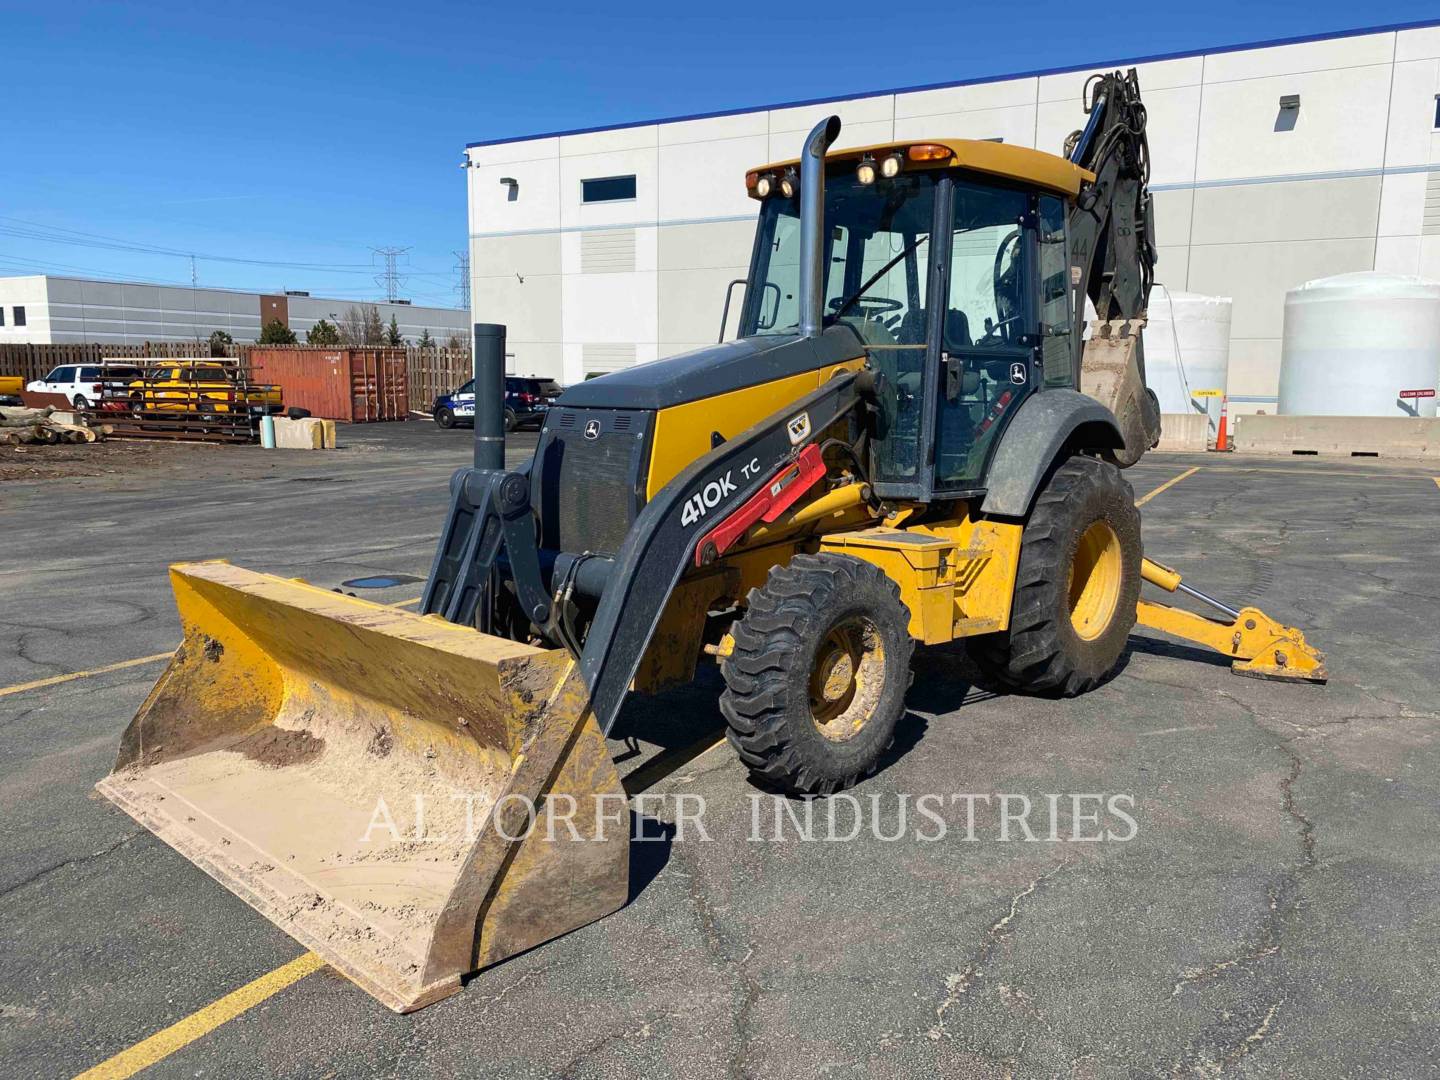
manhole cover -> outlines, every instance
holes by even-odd
[[[342,582],[342,588],[380,589],[393,587],[398,585],[423,581],[420,577],[404,574],[372,576],[353,579]]]

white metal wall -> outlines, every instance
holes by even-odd
[[[1058,152],[1065,136],[1083,123],[1081,88],[1094,67],[1083,71],[902,93],[474,147],[467,151],[474,319],[508,323],[517,369],[574,381],[584,377],[587,356],[615,356],[614,346],[632,346],[637,363],[715,340],[726,282],[745,273],[755,208],[742,187],[746,168],[797,154],[803,133],[821,116],[836,111],[844,122],[840,145],[941,136],[992,138]],[[1284,294],[1289,287],[1312,278],[1370,268],[1440,278],[1440,137],[1433,126],[1440,83],[1440,26],[1168,59],[1137,65],[1148,111],[1161,259],[1157,276],[1170,287],[1234,298],[1230,390],[1237,411],[1273,410],[1278,377]],[[634,265],[586,264],[584,234],[633,230]],[[580,180],[632,173],[638,178],[636,200],[582,206]],[[1280,117],[1279,98],[1299,93],[1301,109],[1290,131]],[[502,176],[519,181],[513,197]]]
[[[0,342],[142,344],[148,341],[207,339],[214,330],[226,330],[238,342],[254,342],[261,330],[259,293],[110,282],[39,275],[23,277],[0,278],[0,308],[4,308],[4,326],[0,328]],[[441,345],[452,332],[469,339],[469,313],[463,310],[380,303],[375,304],[387,326],[393,312],[403,336],[416,341],[426,327]],[[292,296],[288,298],[289,324],[303,342],[305,333],[318,319],[344,314],[353,302]],[[12,311],[16,304],[26,307],[27,326],[15,328]]]

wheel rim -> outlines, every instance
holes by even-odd
[[[879,701],[884,682],[885,654],[880,632],[870,620],[858,615],[839,622],[828,631],[817,650],[809,682],[809,701],[812,720],[822,735],[831,741],[845,741],[855,736],[865,725]]]
[[[1119,538],[1107,521],[1096,521],[1081,535],[1071,567],[1068,595],[1071,622],[1076,633],[1082,640],[1093,640],[1101,636],[1110,625],[1118,605],[1123,575],[1123,561]]]

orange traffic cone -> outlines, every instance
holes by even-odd
[[[1228,410],[1228,397],[1222,397],[1222,401],[1215,448],[1216,451],[1229,451],[1227,430]]]

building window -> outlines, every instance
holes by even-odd
[[[1435,98],[1435,107],[1434,126],[1436,129],[1440,129],[1440,94],[1437,94]]]
[[[582,179],[582,204],[632,200],[636,198],[637,187],[635,175],[602,178]]]
[[[5,324],[4,311],[3,306],[0,306],[0,327],[3,327]]]
[[[26,309],[22,306],[15,306],[13,310],[13,323],[15,327],[27,326],[26,313]]]

